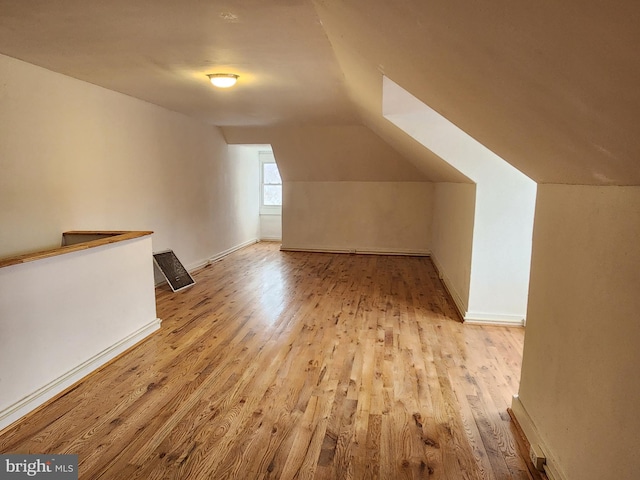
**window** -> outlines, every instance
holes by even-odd
[[[282,182],[274,156],[271,152],[260,152],[261,178],[261,204],[260,213],[277,215],[281,214],[282,198]]]
[[[263,163],[263,206],[282,206],[282,182],[276,163]]]

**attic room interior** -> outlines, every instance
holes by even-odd
[[[640,6],[635,2],[497,2],[346,0],[111,1],[79,0],[0,2],[0,454],[77,454],[79,478],[353,478],[634,479],[640,469],[637,451],[640,348],[640,139],[636,127],[640,112]],[[197,283],[176,293],[154,278],[152,252],[173,249]],[[282,180],[282,206],[278,216],[261,211],[261,155],[273,155]],[[215,89],[207,75],[228,72],[238,76],[233,88]],[[533,465],[530,450],[545,464]]]

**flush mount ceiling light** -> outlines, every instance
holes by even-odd
[[[221,88],[228,88],[233,86],[237,81],[240,75],[228,73],[217,73],[215,74],[209,74],[207,75],[214,86]]]

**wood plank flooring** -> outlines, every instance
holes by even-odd
[[[428,258],[280,252],[276,243],[260,243],[237,252],[196,273],[196,286],[174,294],[166,286],[157,290],[158,316],[163,319],[162,330],[0,435],[0,453],[78,453],[81,479],[410,479],[537,479],[518,448],[518,436],[507,412],[512,394],[517,392],[524,333],[523,329],[462,325]]]

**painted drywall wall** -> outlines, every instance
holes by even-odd
[[[386,251],[406,248],[423,252],[429,241],[430,203],[413,205],[407,200],[416,189],[410,186],[406,192],[398,183],[419,183],[427,181],[427,177],[390,147],[368,128],[358,125],[341,126],[267,127],[223,127],[226,140],[231,144],[270,144],[283,179],[285,193],[281,224],[280,219],[261,216],[261,237],[268,239],[283,239],[283,246],[293,248],[343,250],[381,248]],[[406,224],[408,214],[403,212],[395,218],[389,211],[390,205],[411,210],[411,216],[417,216],[416,210],[424,213],[425,217],[418,220],[410,229]],[[403,242],[391,231],[398,225],[412,236]],[[315,215],[322,215],[322,225],[314,222]],[[421,239],[414,238],[421,231],[428,236]],[[365,225],[365,229],[358,232],[356,225]],[[390,221],[389,226],[375,224]],[[373,190],[373,184],[384,185]],[[398,198],[388,198],[391,193]],[[303,184],[308,191],[301,190]],[[355,189],[350,193],[349,186]]]
[[[476,195],[476,186],[472,184],[450,183],[435,183],[434,188],[433,220],[431,244],[432,258],[448,290],[452,296],[460,313],[464,315],[468,310],[471,273],[471,265]]]
[[[233,245],[242,244],[250,240],[259,238],[260,224],[259,215],[260,193],[260,168],[257,158],[261,147],[252,145],[248,146],[229,145],[227,149],[229,154],[229,191],[226,192],[231,202],[227,207],[229,212],[235,212],[232,216],[224,216],[227,220],[227,227],[236,237],[237,241]]]
[[[0,430],[69,386],[159,328],[156,312],[152,264],[152,238],[148,236],[20,264],[0,268]]]
[[[430,245],[433,185],[427,182],[285,182],[283,204],[283,249],[408,253],[429,253]]]
[[[173,249],[185,265],[192,267],[203,263],[217,253],[257,237],[258,225],[256,190],[247,176],[250,166],[244,161],[231,161],[227,145],[218,129],[162,108],[4,56],[0,56],[0,206],[0,257],[47,248],[59,245],[61,232],[68,230],[154,230],[154,250]]]
[[[507,175],[502,176],[502,181],[495,181],[501,176],[497,175],[487,182],[479,182],[476,188],[476,211],[474,223],[473,248],[471,267],[471,281],[469,297],[469,309],[464,321],[524,322],[526,318],[528,296],[534,212],[535,208],[536,184],[532,182],[512,182]]]
[[[640,400],[638,369],[640,362],[640,294],[640,187],[615,187],[539,185],[534,233],[529,307],[519,399],[539,433],[547,454],[566,479],[596,480],[605,478],[626,479],[636,478],[640,468],[637,444],[640,421],[636,413]]]
[[[259,239],[267,241],[282,241],[282,215],[264,215],[260,215],[260,234]]]
[[[464,315],[465,321],[500,323],[524,323],[526,316],[529,281],[532,235],[536,190],[535,183],[435,111],[388,78],[383,77],[383,115],[391,122],[459,170],[477,184],[476,191],[475,211],[468,310]]]

